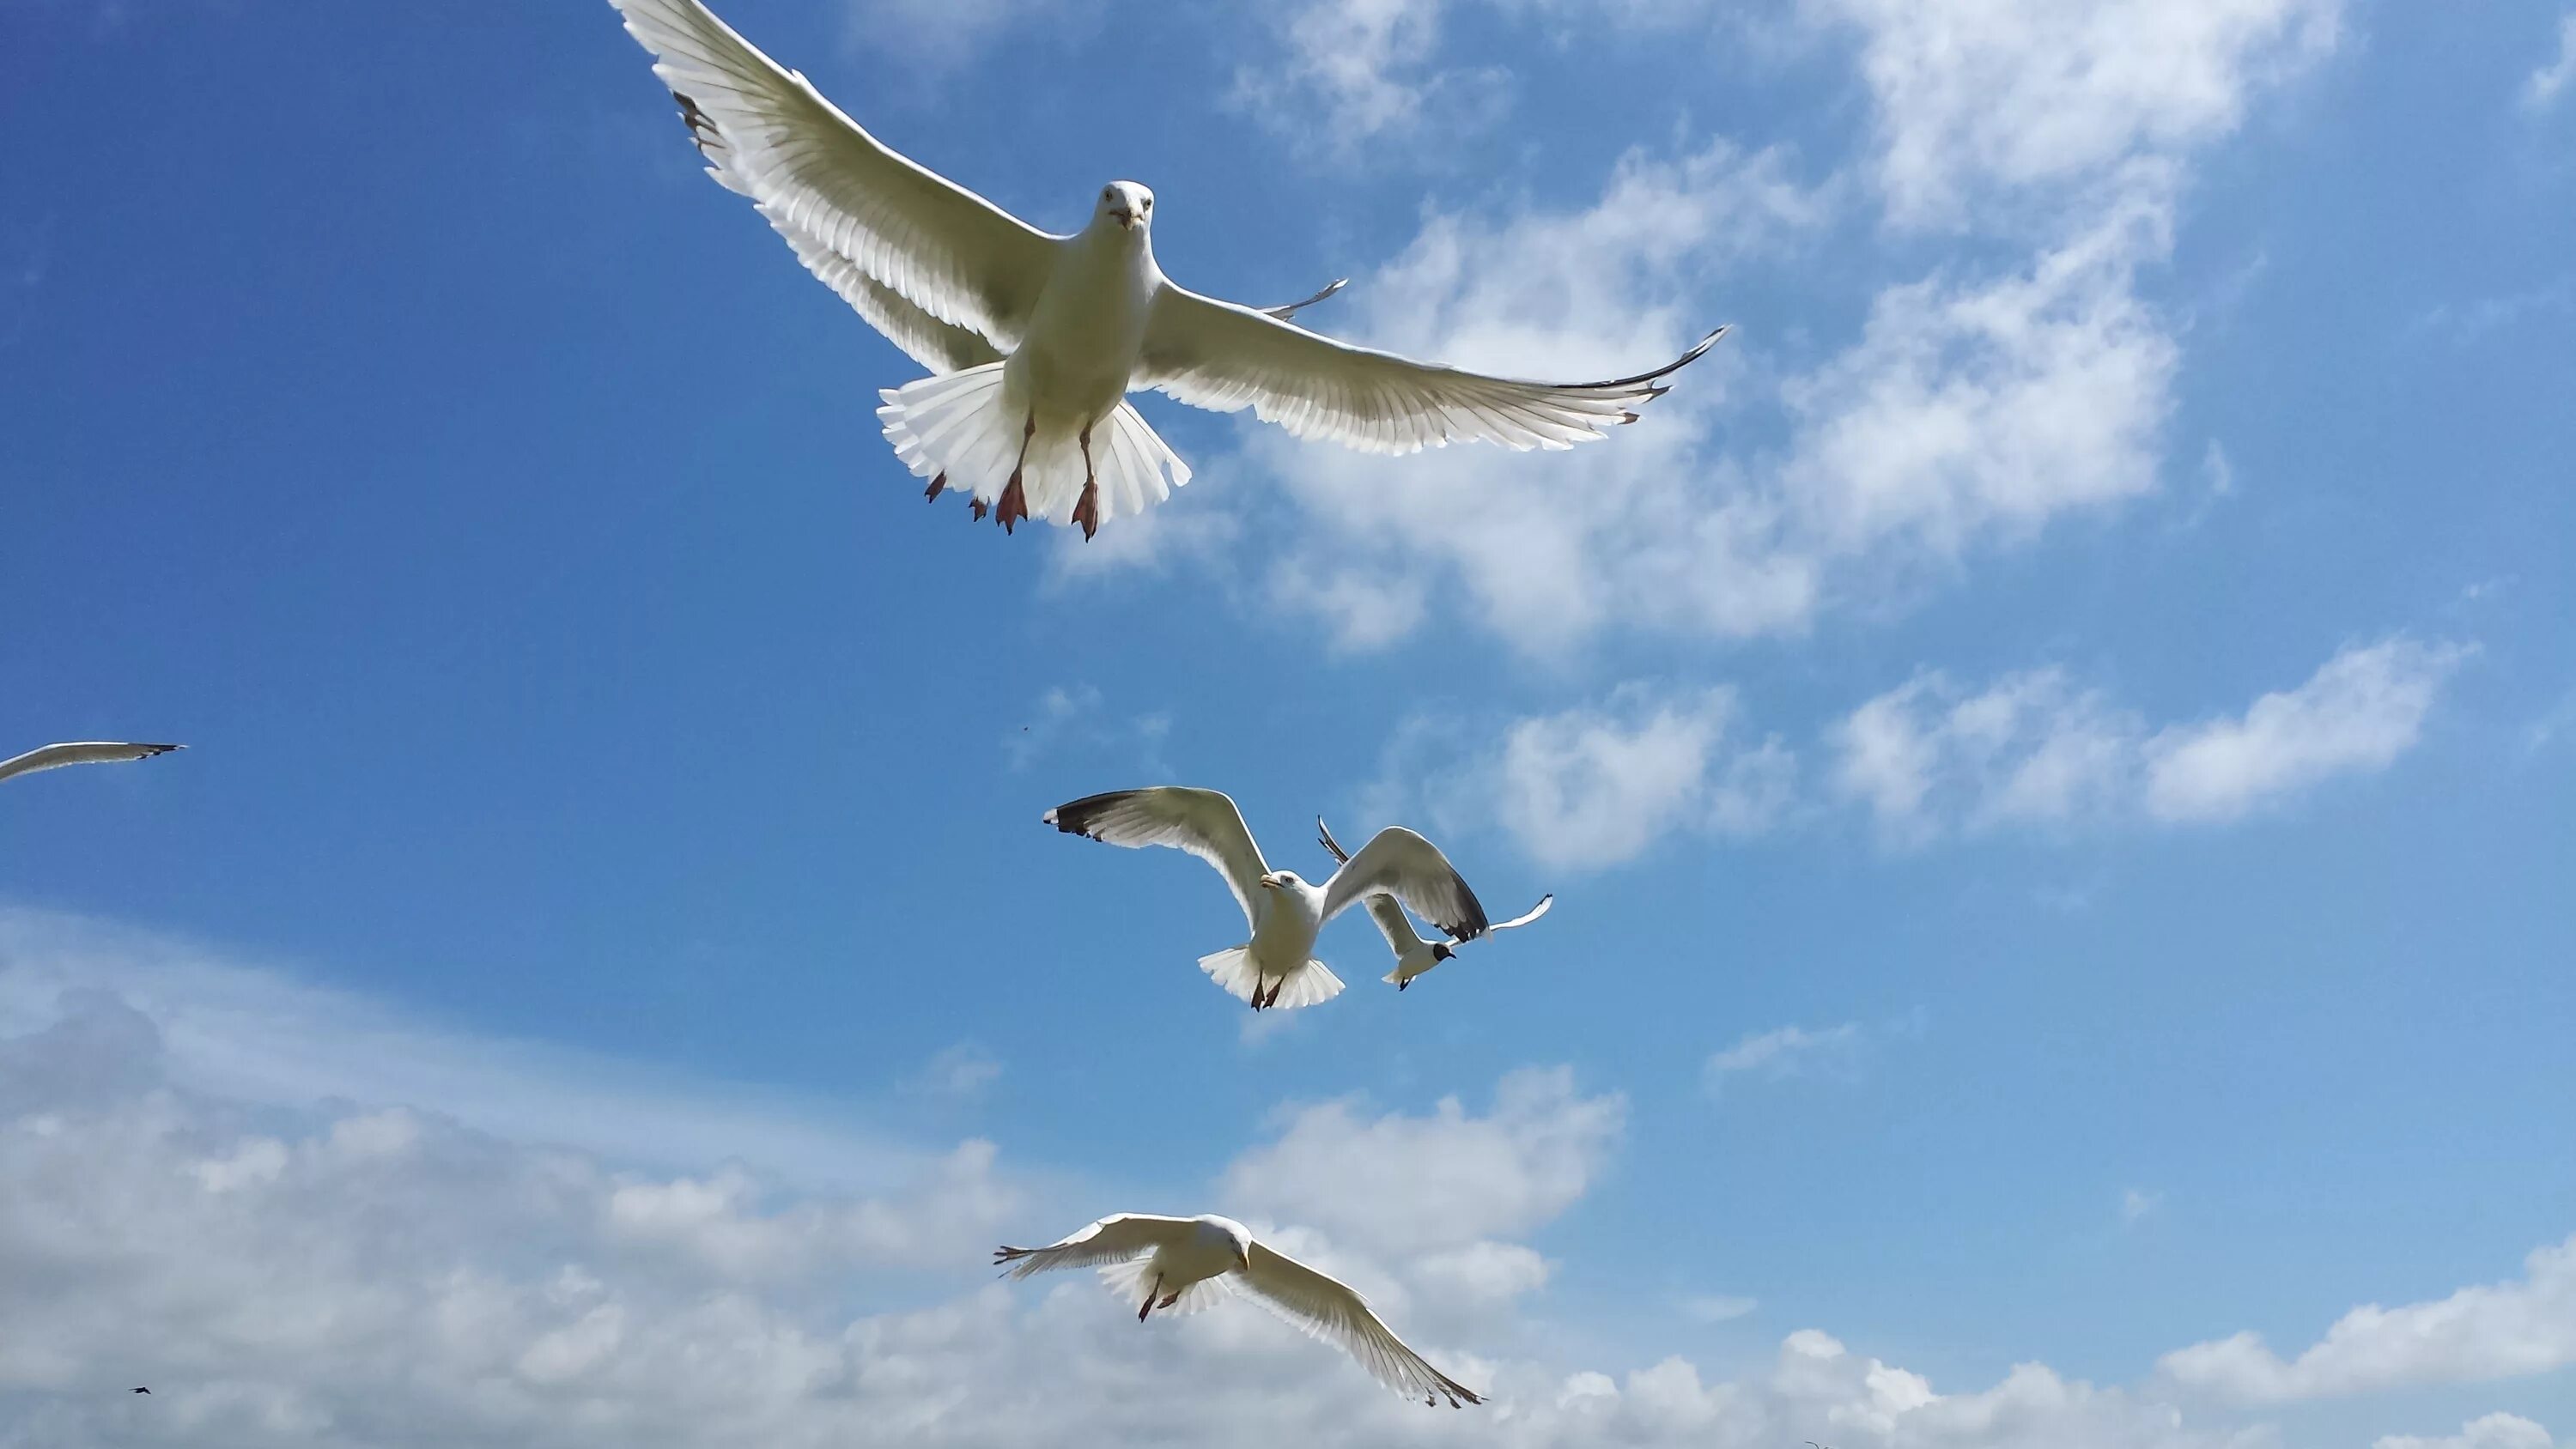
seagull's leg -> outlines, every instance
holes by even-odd
[[[1023,486],[1025,459],[1035,432],[1034,412],[1025,421],[1022,446],[1017,462],[998,501],[995,519],[1010,533],[1016,521],[1023,521],[1029,517]]]
[[[946,475],[942,471],[933,478],[925,494],[926,500],[935,500],[946,487]]]
[[[1156,1299],[1162,1289],[1162,1275],[1157,1272],[1137,1316],[1138,1322],[1143,1323],[1150,1312],[1156,1305]]]
[[[1085,469],[1085,483],[1077,505],[1072,514],[1072,521],[1081,525],[1086,542],[1095,535],[1098,525],[1098,492],[1095,470],[1090,449],[1091,429],[1086,426],[1080,433],[1079,438]]]

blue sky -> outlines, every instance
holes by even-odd
[[[2533,1446],[2576,1436],[2575,984],[2576,500],[2576,22],[2552,2],[2449,13],[2355,0],[1692,3],[1303,0],[1268,13],[1046,0],[735,1],[726,17],[894,145],[1044,227],[1071,229],[1112,176],[1155,187],[1159,259],[1184,284],[1262,304],[1355,279],[1307,319],[1336,334],[1524,373],[1649,366],[1718,321],[1738,329],[1636,428],[1572,454],[1366,458],[1145,399],[1197,481],[1099,540],[995,533],[929,507],[877,435],[875,390],[917,375],[698,169],[667,101],[605,4],[426,12],[38,0],[0,20],[0,475],[0,753],[58,738],[175,738],[188,754],[0,789],[0,1179],[0,1340],[56,1345],[0,1371],[0,1442],[705,1442],[755,1424],[784,1444],[894,1426],[924,1444],[1197,1440],[1220,1428],[1348,1442]],[[1555,890],[1557,911],[1396,996],[1360,919],[1325,936],[1345,997],[1261,1027],[1190,968],[1241,928],[1203,866],[1066,841],[1036,819],[1066,797],[1169,778],[1233,792],[1277,863],[1318,870],[1309,822],[1431,830],[1497,909]],[[1087,1283],[992,1288],[982,1251],[1124,1209],[1233,1212],[1352,1274],[1420,1345],[1500,1401],[1485,1425],[1414,1412],[1252,1313],[1135,1330]],[[1244,1386],[1179,1408],[1148,1385],[1199,1370]],[[154,1382],[153,1419],[108,1391]]]

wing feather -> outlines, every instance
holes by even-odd
[[[1665,392],[1661,380],[1700,356],[1728,329],[1720,327],[1674,362],[1644,374],[1601,382],[1557,384],[1494,377],[1337,342],[1263,313],[1167,284],[1157,295],[1148,323],[1138,385],[1157,388],[1181,401],[1221,412],[1252,408],[1257,416],[1303,438],[1329,439],[1366,451],[1402,454],[1455,441],[1490,441],[1516,449],[1559,449],[1602,436],[1607,427],[1635,420],[1635,408]]]
[[[1329,880],[1321,915],[1328,920],[1352,904],[1376,893],[1388,893],[1459,942],[1475,939],[1489,928],[1484,910],[1467,884],[1437,847],[1415,832],[1397,825],[1383,828]]]
[[[43,746],[0,762],[0,779],[73,765],[120,762],[144,759],[184,748],[175,744],[115,742],[66,742]]]
[[[1312,1336],[1334,1343],[1356,1358],[1378,1381],[1403,1394],[1435,1404],[1444,1398],[1451,1407],[1481,1403],[1483,1398],[1432,1366],[1386,1327],[1356,1290],[1257,1241],[1250,1249],[1250,1267],[1244,1283],[1256,1300]]]
[[[1010,1264],[1009,1277],[1022,1280],[1039,1272],[1122,1263],[1183,1240],[1192,1226],[1190,1219],[1142,1214],[1115,1214],[1096,1221],[1081,1230],[1047,1247],[1032,1249],[1005,1246],[996,1250],[995,1264]]]
[[[1270,872],[1234,801],[1219,791],[1185,787],[1155,787],[1093,795],[1049,810],[1041,819],[1065,832],[1128,848],[1166,846],[1181,849],[1215,866],[1226,879],[1249,923],[1255,923],[1260,879]]]
[[[1058,239],[1029,226],[978,196],[886,147],[822,96],[802,75],[778,65],[696,0],[613,0],[631,34],[658,59],[654,71],[671,88],[716,180],[750,199],[814,268],[814,254],[835,257],[944,324],[972,331],[996,348],[1015,347],[1052,267]]]

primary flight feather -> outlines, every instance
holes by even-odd
[[[0,779],[73,765],[133,761],[152,757],[185,748],[174,744],[113,742],[67,742],[43,746],[0,762]]]
[[[1245,409],[1300,436],[1398,455],[1459,440],[1553,450],[1598,437],[1664,391],[1661,380],[1699,356],[1726,330],[1720,327],[1671,364],[1629,377],[1570,385],[1498,378],[1338,343],[1292,324],[1286,316],[1340,287],[1286,308],[1249,308],[1182,289],[1161,273],[1150,244],[1154,194],[1130,180],[1100,190],[1087,227],[1068,236],[1043,232],[883,145],[797,74],[776,64],[696,0],[611,0],[656,62],[717,182],[750,199],[811,271],[934,376],[881,393],[883,433],[932,498],[953,486],[1007,528],[1032,516],[1094,533],[1106,519],[1142,512],[1189,479],[1191,471],[1124,398],[1148,388],[1218,412]]]

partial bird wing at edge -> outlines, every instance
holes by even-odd
[[[1488,934],[1527,925],[1545,915],[1552,906],[1553,894],[1549,893],[1544,895],[1531,909],[1522,915],[1506,921],[1491,924],[1487,929]]]
[[[1328,920],[1355,902],[1379,892],[1390,894],[1458,942],[1471,940],[1488,930],[1487,916],[1473,892],[1440,850],[1419,834],[1400,826],[1384,827],[1330,879],[1321,913]]]
[[[997,1251],[996,1262],[1010,1264],[1009,1276],[1022,1280],[1038,1272],[1107,1265],[1127,1261],[1181,1240],[1191,1226],[1191,1220],[1147,1214],[1116,1214],[1103,1218],[1052,1245],[1036,1249],[1003,1248]]]
[[[1367,896],[1365,905],[1374,922],[1399,961],[1411,950],[1425,943],[1424,939],[1415,931],[1401,904],[1391,895],[1380,892]],[[1351,857],[1329,830],[1322,818],[1318,816],[1317,823],[1320,843],[1339,865],[1346,865]]]
[[[144,759],[185,748],[174,744],[88,741],[59,743],[46,745],[0,762],[0,779],[73,765],[122,762]]]
[[[1269,868],[1233,801],[1221,792],[1202,788],[1167,786],[1105,793],[1073,801],[1045,812],[1043,821],[1069,833],[1124,847],[1167,846],[1182,849],[1212,864],[1225,878],[1250,924],[1257,922],[1256,898]]]
[[[1455,441],[1492,441],[1516,449],[1559,449],[1604,435],[1605,428],[1636,419],[1635,409],[1665,391],[1660,381],[1702,354],[1727,330],[1720,327],[1674,362],[1648,373],[1597,383],[1553,384],[1492,377],[1336,342],[1260,312],[1165,284],[1152,304],[1136,386],[1158,389],[1185,403],[1224,412],[1246,409],[1302,438],[1331,440],[1365,451],[1399,455]]]
[[[612,0],[634,37],[658,58],[654,71],[672,90],[718,182],[752,199],[804,253],[799,236],[835,255],[944,323],[970,329],[998,348],[1016,347],[1052,266],[1056,240],[883,145],[814,89],[804,77],[775,63],[695,0]]]
[[[1481,1397],[1433,1367],[1392,1332],[1357,1292],[1329,1276],[1255,1241],[1250,1251],[1250,1266],[1245,1285],[1259,1302],[1311,1335],[1336,1343],[1361,1363],[1380,1382],[1401,1393],[1433,1403],[1445,1398],[1451,1407],[1484,1402]]]

